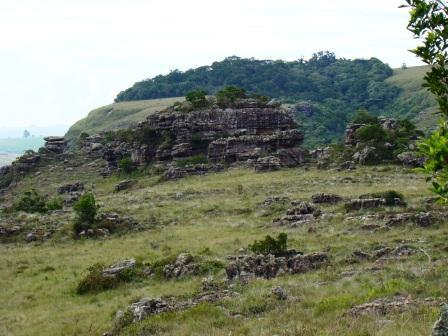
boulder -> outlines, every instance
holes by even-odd
[[[354,160],[360,164],[364,164],[374,159],[375,159],[375,153],[376,149],[375,147],[367,146],[362,149],[354,154],[353,156],[353,160]]]
[[[432,216],[431,213],[419,213],[415,215],[415,221],[417,225],[423,227],[427,227],[432,225],[434,221]]]
[[[404,152],[400,154],[397,155],[398,160],[405,166],[412,167],[423,167],[425,163],[425,158],[423,157],[419,157],[416,152],[412,152],[408,151],[410,152]]]
[[[117,192],[118,192],[129,189],[134,185],[136,184],[136,180],[125,180],[120,182],[114,186],[114,191]]]
[[[276,155],[279,159],[282,167],[294,167],[302,165],[306,160],[306,155],[307,157],[309,151],[298,148],[290,148],[288,149],[282,149],[277,152]]]
[[[268,157],[259,158],[255,163],[254,167],[256,172],[262,172],[275,171],[280,169],[281,167],[280,160],[276,157],[272,156],[268,156]]]
[[[102,276],[116,276],[122,272],[126,270],[134,269],[136,265],[136,263],[135,259],[131,259],[127,260],[124,260],[110,266],[102,270]]]

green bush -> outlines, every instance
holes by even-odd
[[[206,106],[207,106],[208,101],[207,103],[206,92],[203,90],[195,90],[188,93],[187,93],[185,97],[188,102],[190,102],[193,108],[202,108]]]
[[[18,202],[14,206],[15,211],[22,211],[30,213],[43,213],[48,210],[46,205],[45,198],[34,189],[25,192]]]
[[[245,89],[236,87],[234,86],[228,86],[223,89],[217,92],[216,95],[218,105],[222,106],[223,107],[228,106],[235,102],[238,99],[246,98],[247,97]]]
[[[105,268],[104,264],[98,263],[88,268],[89,273],[79,283],[76,289],[77,294],[84,294],[90,292],[98,292],[104,290],[111,289],[117,287],[120,281],[119,277],[106,277],[102,276],[103,269]]]
[[[387,134],[385,130],[379,125],[373,124],[369,124],[362,127],[357,130],[356,135],[357,139],[358,139],[363,142],[370,142],[375,144],[378,143],[385,142],[387,139]]]
[[[92,228],[95,222],[97,211],[99,207],[96,204],[95,198],[93,194],[86,194],[81,196],[79,200],[74,204],[73,208],[76,214],[76,217],[74,225],[74,230],[76,234],[79,234],[81,231]]]
[[[351,122],[355,124],[360,124],[375,125],[379,125],[379,121],[378,117],[371,115],[368,111],[364,110],[361,110],[352,118]]]
[[[280,233],[276,239],[267,234],[264,240],[256,241],[251,245],[249,245],[249,249],[253,252],[257,254],[265,254],[263,255],[272,254],[278,256],[284,255],[287,251],[287,241],[288,237],[286,233]]]
[[[203,154],[198,155],[194,156],[193,156],[183,159],[176,160],[176,165],[179,167],[184,167],[188,165],[204,164],[208,163],[207,157]]]
[[[128,174],[132,173],[135,169],[135,166],[133,162],[130,157],[125,157],[120,160],[118,164],[120,172],[125,173],[123,174]]]

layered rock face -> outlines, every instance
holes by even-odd
[[[130,136],[125,139],[113,138],[108,140],[106,134],[84,137],[80,143],[80,147],[85,153],[95,156],[101,156],[107,161],[110,168],[115,169],[122,158],[129,157],[136,166],[145,164],[152,161],[163,162],[175,161],[196,156],[201,156],[211,164],[226,163],[232,163],[238,161],[256,160],[277,153],[283,166],[291,166],[299,164],[303,161],[303,153],[290,150],[303,142],[303,134],[297,130],[298,126],[290,114],[275,104],[254,104],[251,99],[242,99],[231,108],[220,108],[216,106],[207,109],[188,112],[183,112],[170,109],[148,116],[146,121],[140,123],[136,128],[128,130]]]

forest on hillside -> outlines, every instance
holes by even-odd
[[[308,138],[308,143],[327,143],[339,138],[345,128],[347,122],[359,109],[365,109],[374,114],[386,113],[400,92],[398,87],[384,81],[394,73],[389,66],[376,58],[351,60],[337,57],[332,52],[318,52],[308,60],[300,59],[290,62],[279,60],[261,60],[243,58],[232,56],[211,65],[185,71],[174,70],[167,75],[161,75],[135,83],[132,87],[118,94],[116,102],[183,96],[192,90],[201,89],[212,95],[227,85],[240,86],[250,93],[265,95],[279,99],[285,103],[297,104],[296,116],[307,129],[313,130]]]

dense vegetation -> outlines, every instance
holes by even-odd
[[[300,59],[292,62],[280,61],[247,59],[236,57],[229,57],[220,62],[216,62],[209,66],[205,66],[183,72],[176,70],[165,76],[160,75],[137,83],[132,87],[120,93],[116,98],[116,102],[182,96],[194,90],[203,90],[213,95],[225,86],[231,85],[241,87],[250,93],[266,95],[291,103],[304,102],[311,102],[309,114],[304,115],[299,107],[296,111],[298,119],[303,122],[305,128],[310,131],[309,143],[327,143],[339,137],[342,133],[348,120],[361,107],[378,114],[384,112],[392,104],[399,94],[401,89],[384,81],[393,74],[393,70],[386,64],[375,58],[367,60],[355,59],[357,60],[338,59],[333,53],[319,52],[308,60]]]

